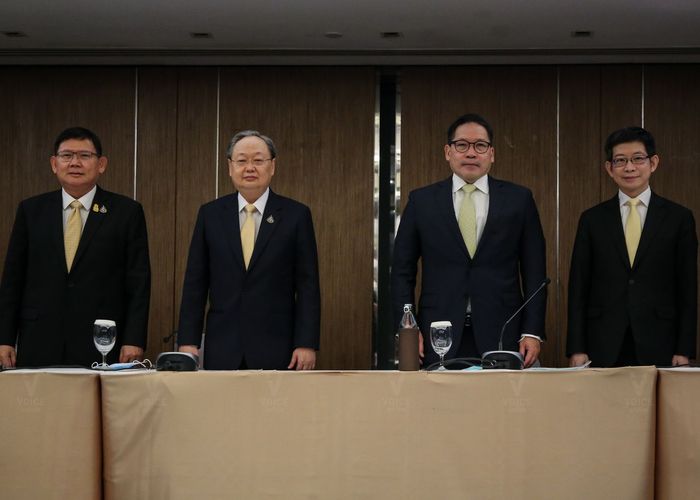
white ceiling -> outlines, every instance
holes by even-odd
[[[0,0],[0,32],[24,32],[27,37],[13,38],[0,34],[0,63],[32,63],[63,59],[88,63],[101,58],[109,61],[180,62],[185,58],[205,63],[276,63],[280,61],[368,63],[384,62],[435,63],[476,59],[498,62],[525,57],[528,62],[556,58],[629,61],[654,60],[700,61],[700,0],[401,0],[120,0],[109,2],[90,0]],[[593,31],[591,38],[573,38],[570,33],[583,30]],[[381,39],[380,32],[401,32],[401,38]],[[211,39],[193,39],[191,32],[211,33]],[[327,38],[326,32],[342,33],[340,38]]]

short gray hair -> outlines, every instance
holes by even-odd
[[[268,148],[270,155],[272,159],[276,158],[277,152],[276,148],[272,140],[268,137],[255,130],[245,130],[239,132],[234,135],[229,143],[226,153],[227,158],[231,159],[232,152],[235,145],[241,140],[247,137],[257,137],[264,141]]]

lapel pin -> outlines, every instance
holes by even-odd
[[[99,212],[103,214],[107,213],[107,210],[105,206],[104,205],[100,208]]]
[[[271,214],[266,220],[267,223],[273,224],[275,221],[273,216]]]
[[[94,205],[93,203],[92,211],[95,212],[99,212],[99,207],[97,203],[95,203]]]

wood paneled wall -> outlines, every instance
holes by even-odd
[[[65,127],[81,123],[99,133],[110,162],[100,185],[137,198],[145,207],[149,234],[153,279],[148,354],[152,359],[161,351],[172,349],[189,241],[199,205],[232,191],[224,153],[231,135],[242,128],[254,128],[273,137],[279,149],[278,168],[271,188],[311,206],[318,241],[322,290],[322,341],[319,368],[362,369],[371,367],[372,327],[373,167],[375,88],[375,68],[235,67],[0,67],[0,147],[6,158],[0,182],[0,258],[3,262],[17,202],[26,197],[57,188],[48,163],[54,137]],[[450,175],[442,150],[447,126],[458,115],[468,111],[483,114],[495,128],[496,163],[492,175],[528,186],[534,191],[547,240],[548,272],[553,281],[549,291],[547,321],[548,340],[542,353],[545,366],[565,366],[566,294],[570,253],[580,211],[615,194],[615,186],[602,169],[604,140],[613,129],[643,122],[657,137],[661,166],[652,179],[652,189],[700,213],[698,164],[700,159],[700,65],[576,65],[566,66],[410,67],[399,71],[401,95],[402,164],[401,179],[402,205],[410,190]]]
[[[626,65],[592,66],[566,66],[410,68],[403,71],[401,80],[402,110],[402,150],[401,193],[403,206],[411,189],[445,178],[451,174],[443,153],[447,127],[458,116],[467,112],[481,113],[494,127],[496,155],[492,175],[531,187],[537,202],[547,242],[547,265],[552,284],[549,288],[546,329],[549,338],[543,348],[542,363],[547,366],[565,366],[567,289],[570,258],[578,220],[582,211],[614,195],[617,188],[603,169],[603,144],[609,133],[624,126],[642,124],[656,136],[662,165],[651,180],[652,189],[687,206],[700,216],[700,198],[695,194],[700,183],[700,173],[697,168],[700,158],[700,68],[696,65]]]

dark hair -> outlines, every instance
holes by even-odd
[[[99,137],[89,129],[81,127],[71,127],[62,131],[55,140],[54,147],[54,154],[58,153],[58,149],[63,142],[73,139],[82,140],[90,140],[94,147],[98,156],[102,156],[102,146]]]
[[[652,156],[656,154],[656,150],[655,141],[651,133],[640,127],[626,127],[615,131],[608,136],[605,145],[605,153],[608,161],[612,161],[613,148],[618,145],[625,143],[636,142],[640,142],[644,144],[647,155]]]
[[[469,113],[461,116],[454,121],[449,127],[447,131],[447,145],[453,140],[457,128],[462,125],[468,123],[475,123],[481,126],[486,130],[489,142],[493,143],[493,130],[490,124],[481,116],[477,114]]]

